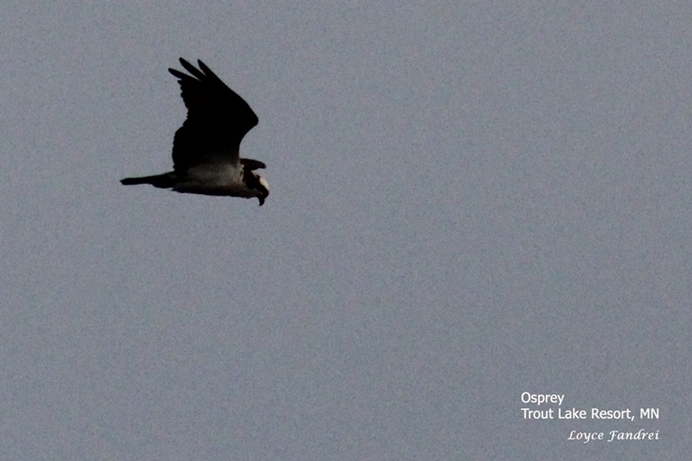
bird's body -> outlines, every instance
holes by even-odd
[[[167,188],[182,193],[250,198],[257,197],[261,206],[269,193],[267,181],[253,170],[267,167],[264,163],[256,160],[239,158],[240,143],[245,134],[258,123],[258,119],[247,103],[220,80],[203,62],[199,61],[199,70],[181,58],[180,63],[191,75],[172,69],[168,71],[178,78],[182,91],[182,98],[188,110],[188,116],[182,127],[176,131],[173,149],[174,171],[158,175],[123,179],[121,183],[125,185],[150,184],[159,188]]]

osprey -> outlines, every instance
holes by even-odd
[[[267,166],[263,162],[239,157],[240,143],[247,132],[257,125],[258,117],[243,99],[220,80],[202,61],[198,61],[199,69],[180,57],[180,63],[191,75],[169,68],[169,72],[177,78],[182,91],[181,96],[188,111],[186,120],[174,135],[172,155],[174,166],[172,172],[157,175],[121,179],[123,185],[149,184],[155,187],[171,189],[177,192],[221,196],[231,196],[249,198],[256,197],[262,206],[269,193],[268,182],[254,171]]]

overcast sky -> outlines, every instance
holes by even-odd
[[[692,451],[691,321],[692,251],[692,3],[677,1],[594,2],[474,1],[123,2],[47,2],[7,1],[0,17],[0,250],[0,458],[10,460],[622,460],[686,459]],[[261,209],[255,200],[184,195],[144,186],[124,188],[119,178],[170,171],[173,133],[186,118],[176,79],[166,71],[182,58],[201,59],[252,106],[261,121],[244,139],[240,154],[266,162],[271,194]],[[612,431],[635,432],[658,432],[659,441],[607,441]],[[635,420],[591,420],[591,409],[631,410]],[[564,395],[562,405],[521,403],[523,393]],[[521,408],[555,410],[553,420],[523,420]],[[572,432],[604,432],[605,440],[586,443],[569,439]],[[558,420],[557,410],[587,409],[586,420]],[[640,407],[660,410],[660,419],[641,420]]]

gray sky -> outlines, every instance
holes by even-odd
[[[690,367],[692,276],[692,6],[687,2],[470,2],[263,2],[53,2],[9,1],[0,17],[0,101],[0,249],[0,458],[11,460],[481,460],[686,459],[692,450]],[[173,134],[186,117],[176,81],[166,70],[182,58],[203,60],[253,107],[261,122],[244,140],[241,154],[264,161],[272,192],[263,208],[250,200],[181,195],[144,186],[123,188],[120,177],[168,172]],[[564,394],[562,409],[633,409],[636,421],[522,420],[521,392]],[[570,442],[569,432],[639,431],[659,431],[659,441]],[[639,420],[639,408],[660,408],[660,420]]]

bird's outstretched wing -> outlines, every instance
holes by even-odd
[[[169,68],[169,72],[178,79],[182,91],[181,96],[188,110],[187,118],[183,125],[175,133],[172,156],[176,173],[183,173],[192,167],[201,163],[225,161],[235,164],[239,162],[239,146],[246,133],[259,123],[257,116],[245,101],[218,78],[202,61],[198,61],[199,70],[184,59],[180,58],[180,63],[191,75]]]

